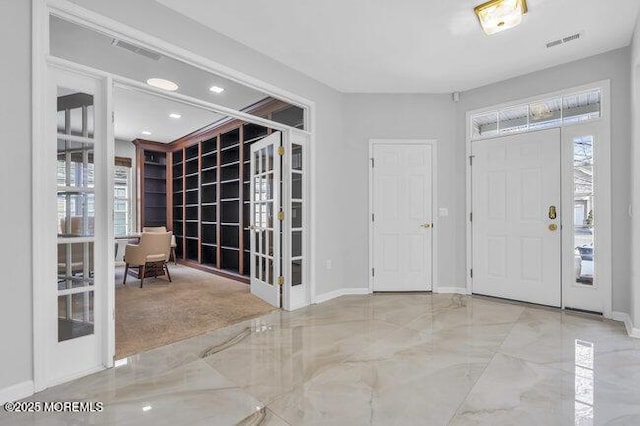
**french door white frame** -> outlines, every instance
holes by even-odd
[[[374,266],[374,221],[372,220],[374,211],[373,193],[374,195],[373,176],[374,169],[373,165],[374,145],[424,145],[431,146],[432,150],[432,210],[431,214],[432,220],[432,285],[431,292],[438,293],[438,234],[439,230],[438,219],[438,167],[437,140],[433,139],[369,139],[369,207],[368,211],[369,233],[369,268],[368,272],[369,280],[369,293],[373,293],[374,289],[374,278],[372,273]]]
[[[472,155],[472,145],[470,118],[476,114],[490,112],[519,105],[532,103],[554,97],[597,89],[601,90],[601,117],[584,123],[579,123],[562,126],[564,128],[586,126],[597,127],[600,138],[599,143],[594,149],[598,178],[594,183],[594,190],[597,195],[598,207],[598,254],[595,258],[595,268],[598,272],[598,285],[602,290],[603,298],[603,317],[612,319],[612,242],[611,238],[612,226],[611,182],[611,128],[610,79],[536,96],[466,112],[466,244],[466,293],[473,294],[473,279],[470,272],[473,266],[473,224],[471,220],[471,214],[473,210],[472,197],[472,168],[470,160]],[[573,193],[566,190],[566,180],[571,178],[573,167],[573,156],[571,151],[563,148],[561,162],[562,182],[559,183],[563,189],[562,196],[562,206],[573,205]],[[563,214],[561,209],[563,240],[570,236],[573,229],[573,211]],[[575,285],[574,280],[569,280],[569,274],[562,272],[561,297],[561,308],[565,309],[565,295],[567,287]],[[564,269],[573,261],[574,251],[566,249],[570,245],[562,243],[562,264]],[[561,144],[565,146],[564,132],[561,131]]]
[[[306,230],[304,269],[305,291],[304,304],[312,303],[315,296],[315,261],[316,251],[311,241],[315,241],[317,229],[313,219],[313,207],[315,203],[315,102],[198,55],[65,0],[32,0],[32,134],[34,147],[32,157],[33,191],[32,195],[33,209],[32,225],[33,233],[33,337],[34,391],[39,391],[56,384],[50,381],[46,369],[46,336],[51,332],[42,308],[48,302],[42,296],[50,285],[48,276],[38,267],[52,257],[48,248],[54,245],[57,238],[39,224],[47,223],[46,214],[50,208],[40,195],[42,189],[39,183],[48,178],[42,174],[40,165],[47,160],[40,155],[35,143],[47,139],[47,116],[49,112],[45,109],[48,79],[47,67],[51,65],[74,72],[103,76],[107,82],[107,95],[108,110],[112,111],[112,90],[116,84],[246,121],[282,131],[289,140],[293,134],[307,141],[305,166],[307,171],[303,189],[307,197],[304,219]],[[222,106],[175,93],[170,93],[153,88],[136,81],[50,56],[49,51],[49,17],[52,14],[75,23],[146,48],[211,73],[219,75],[300,107],[304,110],[305,131],[300,130]],[[115,350],[115,289],[112,276],[102,310],[106,329],[104,335],[104,368],[112,367]],[[113,154],[113,126],[109,126],[107,141]],[[113,252],[106,261],[110,271],[114,271]],[[114,208],[111,201],[110,212]]]

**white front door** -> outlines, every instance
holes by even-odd
[[[107,110],[107,82],[103,79],[50,67],[47,107],[47,125],[49,137],[37,148],[44,159],[39,184],[47,191],[38,195],[47,199],[46,220],[47,235],[56,238],[43,237],[43,246],[38,250],[46,250],[47,255],[42,265],[49,282],[44,286],[34,287],[44,295],[43,316],[46,343],[40,361],[44,366],[44,378],[38,377],[39,387],[56,384],[88,373],[109,365],[105,349],[107,345],[105,337],[109,326],[106,312],[109,278],[112,274],[113,242],[111,190],[113,155],[106,119],[111,115]]]
[[[561,303],[561,158],[559,129],[546,130],[473,142],[472,153],[473,208],[472,213],[473,235],[473,293],[559,307]]]
[[[274,133],[251,145],[250,173],[251,177],[250,188],[251,235],[250,240],[251,253],[250,278],[250,284],[251,292],[275,307],[281,307],[280,279],[281,275],[281,246],[282,242],[281,223],[282,164],[279,152],[282,146],[282,135],[280,131]]]
[[[426,143],[388,143],[373,143],[372,200],[373,291],[430,291],[432,286],[433,222],[433,145]]]

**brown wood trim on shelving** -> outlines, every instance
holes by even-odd
[[[181,146],[186,147],[204,140],[210,139],[212,134],[218,134],[225,133],[238,127],[239,123],[246,123],[242,120],[231,117],[226,117],[184,136],[175,140],[169,144],[175,148]],[[277,112],[292,105],[283,101],[268,97],[257,102],[242,110],[244,112],[264,118],[268,118],[272,112]]]
[[[198,210],[197,243],[197,255],[198,263],[202,263],[202,204],[201,200],[202,192],[202,142],[198,142],[198,156],[197,160],[198,164],[198,181],[197,185],[198,205]]]
[[[222,133],[218,133],[216,137],[216,150],[217,148],[216,157],[216,267],[221,269],[221,258],[222,254],[221,249],[221,193],[220,189],[221,175],[221,137]]]
[[[166,218],[167,222],[166,224],[167,230],[173,231],[173,165],[173,152],[168,152],[166,155],[166,175]]]
[[[239,147],[239,190],[238,192],[239,200],[238,206],[239,210],[239,218],[238,222],[239,226],[239,239],[238,243],[239,249],[238,270],[240,275],[243,275],[244,271],[244,218],[243,219],[244,207],[243,191],[244,181],[244,168],[245,166],[243,161],[244,153],[244,132],[245,126],[244,124],[240,126],[239,141],[238,139]]]

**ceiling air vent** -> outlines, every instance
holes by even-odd
[[[572,35],[564,37],[560,39],[549,42],[546,45],[547,48],[549,48],[561,45],[578,39],[581,37],[581,33],[577,33]]]
[[[143,56],[156,61],[160,59],[161,55],[157,53],[130,43],[120,40],[114,38],[111,44],[116,47],[122,48],[132,52]]]

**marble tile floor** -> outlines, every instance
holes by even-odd
[[[115,368],[45,390],[28,399],[34,401],[101,401],[105,407],[102,413],[59,413],[11,414],[0,412],[0,425],[333,425],[640,425],[640,340],[628,338],[622,324],[594,316],[474,296],[426,294],[378,294],[362,296],[346,296],[293,312],[274,311],[267,315],[125,359]]]

